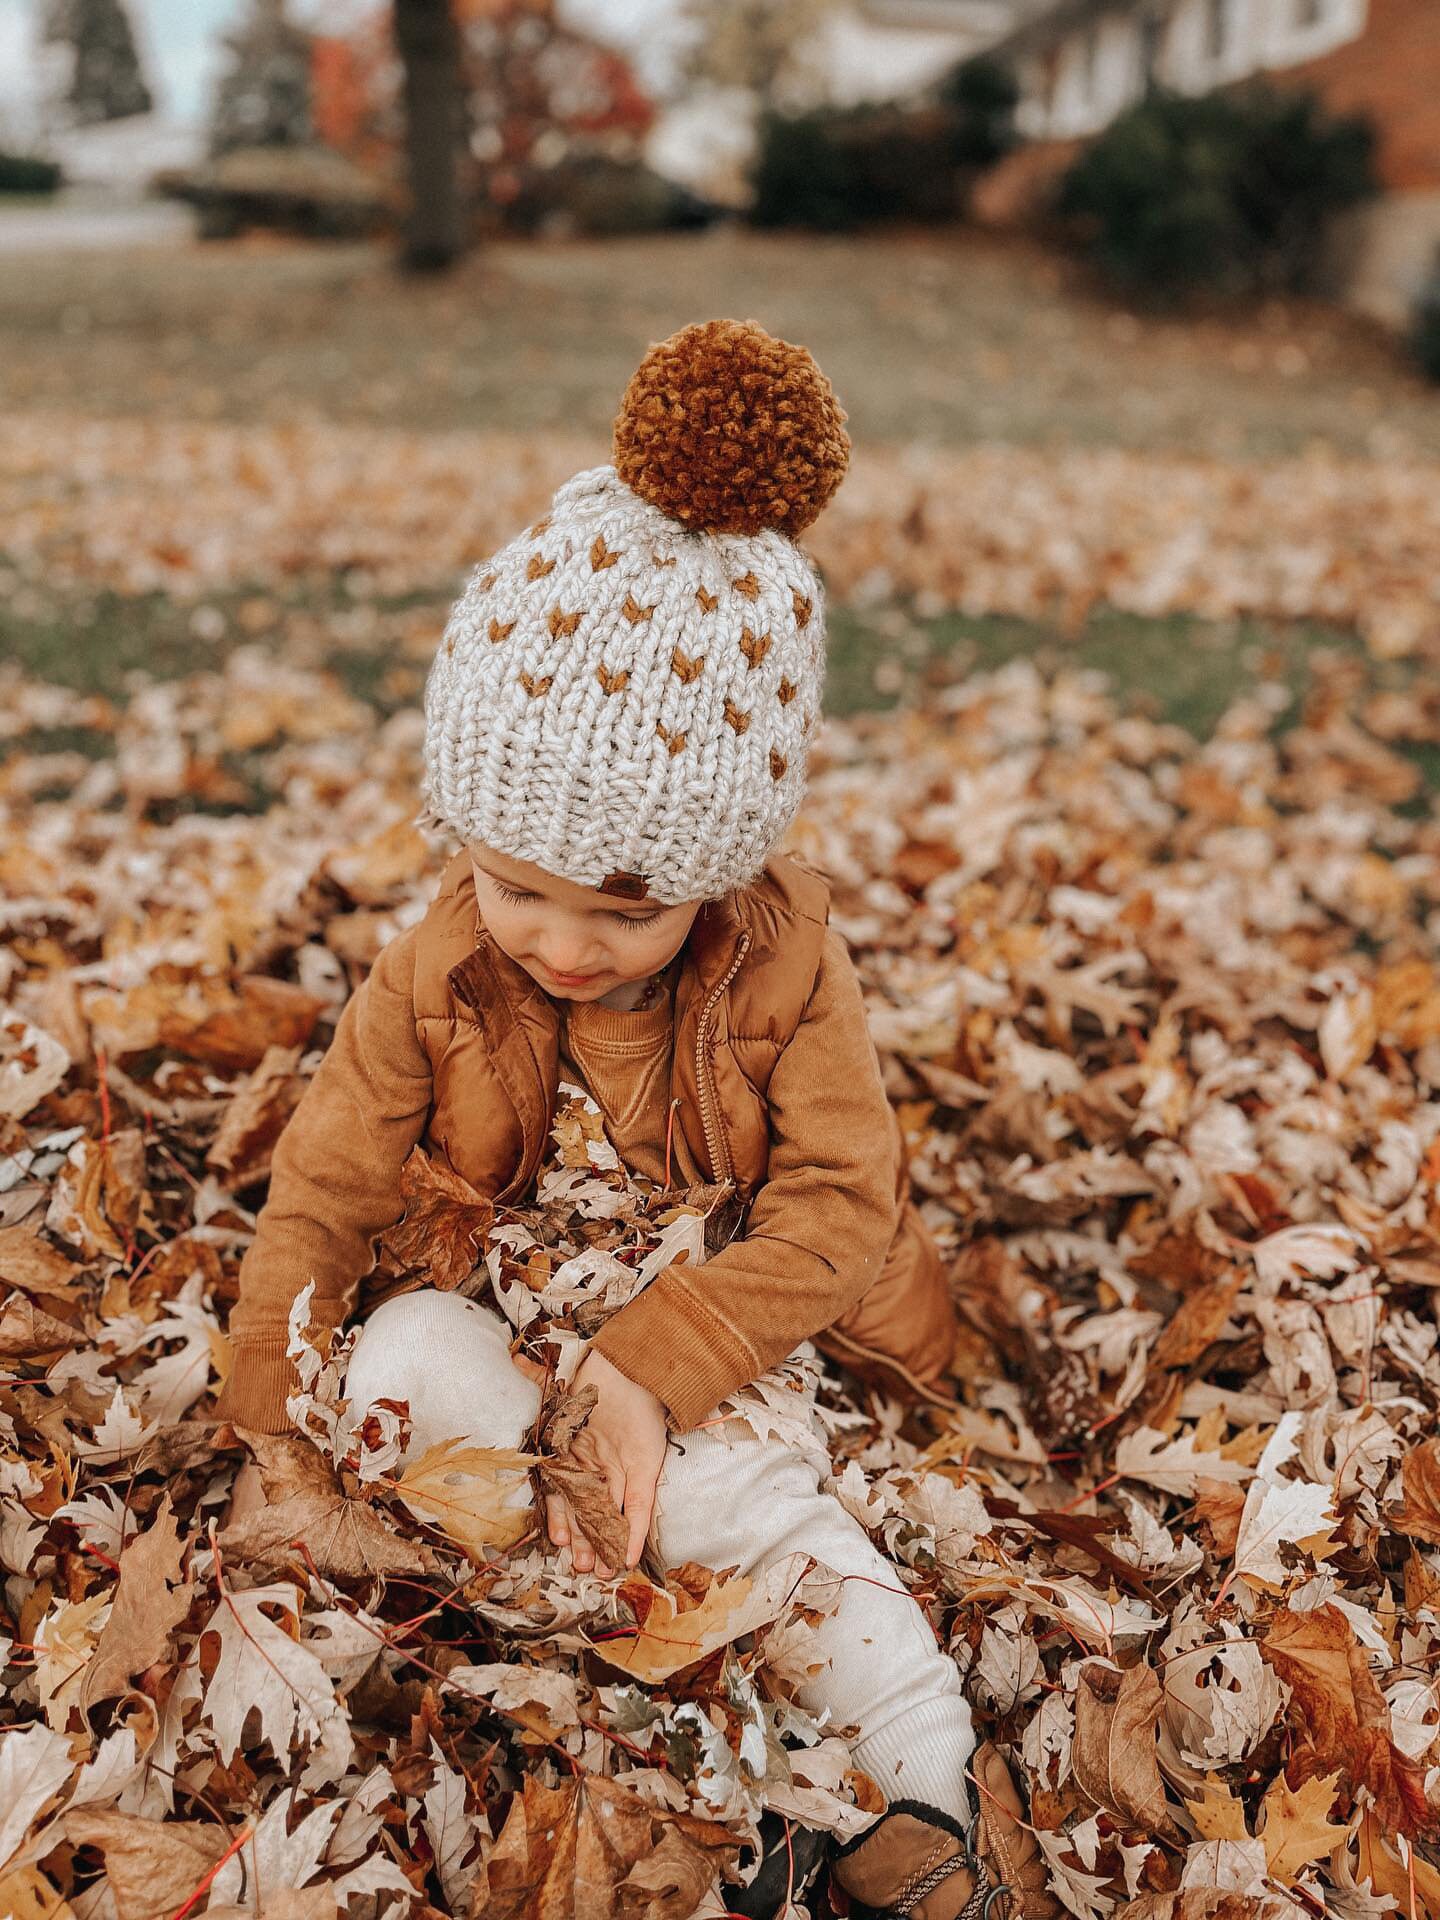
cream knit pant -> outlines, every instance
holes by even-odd
[[[961,1819],[970,1816],[965,1769],[975,1743],[958,1673],[890,1563],[835,1498],[823,1490],[815,1467],[777,1439],[762,1440],[738,1420],[671,1439],[659,1485],[649,1550],[664,1569],[692,1560],[717,1569],[736,1565],[746,1577],[797,1551],[811,1555],[843,1580],[838,1608],[815,1628],[815,1652],[829,1664],[799,1691],[800,1703],[813,1714],[829,1709],[832,1725],[859,1727],[853,1757],[889,1798],[923,1801]],[[352,1419],[382,1396],[409,1401],[415,1451],[450,1437],[497,1448],[523,1445],[538,1408],[538,1390],[509,1359],[507,1327],[494,1313],[456,1294],[420,1291],[388,1300],[364,1323],[350,1362],[346,1385]]]

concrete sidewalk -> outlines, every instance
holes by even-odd
[[[176,246],[194,237],[194,218],[184,206],[157,201],[112,197],[82,191],[62,192],[48,200],[28,199],[9,204],[0,196],[0,255],[108,250],[136,247]]]

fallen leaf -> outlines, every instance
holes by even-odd
[[[1253,1583],[1279,1592],[1292,1571],[1279,1553],[1282,1546],[1292,1546],[1312,1558],[1323,1558],[1335,1550],[1331,1532],[1336,1523],[1330,1488],[1303,1482],[1268,1482],[1257,1480],[1249,1489],[1239,1523],[1235,1551],[1235,1571]]]
[[[668,1814],[592,1774],[547,1788],[530,1775],[512,1802],[509,1815],[487,1863],[487,1888],[482,1904],[471,1909],[489,1920],[549,1920],[688,1920],[737,1848],[725,1827],[684,1815]]]
[[[224,1829],[213,1823],[172,1819],[163,1823],[113,1810],[89,1808],[65,1815],[65,1836],[76,1846],[94,1846],[103,1856],[107,1883],[120,1920],[162,1920],[186,1903],[229,1843]]]
[[[394,1532],[371,1502],[347,1497],[320,1449],[299,1434],[267,1435],[246,1433],[246,1440],[261,1470],[267,1504],[227,1527],[218,1540],[226,1560],[274,1569],[311,1564],[323,1574],[355,1579],[387,1574],[415,1574],[433,1571],[434,1557],[423,1546]]]
[[[1181,1832],[1167,1803],[1159,1770],[1156,1741],[1162,1698],[1159,1680],[1149,1666],[1138,1665],[1121,1672],[1101,1662],[1089,1661],[1081,1668],[1076,1695],[1076,1726],[1073,1753],[1074,1774],[1079,1786],[1094,1803],[1132,1828],[1178,1840]]]
[[[614,1503],[606,1476],[583,1465],[571,1455],[544,1456],[538,1463],[538,1475],[545,1492],[563,1495],[583,1533],[601,1560],[614,1570],[625,1566],[630,1527]]]
[[[268,1174],[273,1148],[303,1095],[304,1085],[296,1071],[301,1048],[271,1046],[225,1107],[220,1126],[206,1156],[207,1163],[231,1175],[235,1185],[249,1184]]]
[[[152,1525],[126,1544],[121,1554],[114,1604],[86,1668],[78,1696],[82,1711],[126,1688],[132,1677],[164,1658],[171,1633],[188,1614],[194,1592],[193,1583],[180,1574],[186,1546],[178,1538],[178,1526],[168,1494],[163,1496]]]
[[[406,1462],[397,1484],[397,1495],[412,1512],[435,1525],[449,1538],[481,1561],[519,1541],[535,1524],[528,1476],[536,1458],[514,1450],[471,1447],[454,1440],[435,1444]]]
[[[1377,1813],[1387,1831],[1414,1834],[1433,1824],[1420,1775],[1389,1738],[1389,1711],[1350,1623],[1336,1607],[1329,1605],[1304,1613],[1278,1611],[1261,1643],[1261,1652],[1292,1690],[1287,1714],[1299,1743],[1289,1774],[1297,1782],[1337,1772],[1353,1788],[1364,1785],[1374,1797]]]
[[[0,1308],[0,1361],[32,1359],[40,1355],[55,1354],[87,1344],[87,1336],[82,1330],[45,1312],[22,1295],[14,1294]]]
[[[1400,1532],[1433,1545],[1440,1545],[1440,1440],[1431,1438],[1410,1449],[1401,1463],[1403,1502],[1399,1508],[1391,1508],[1386,1516],[1390,1525]]]
[[[1246,1824],[1243,1805],[1220,1779],[1210,1775],[1204,1780],[1200,1798],[1186,1801],[1186,1807],[1200,1835],[1207,1840],[1245,1841],[1250,1838]]]
[[[496,1214],[492,1203],[458,1176],[416,1146],[406,1161],[400,1177],[400,1195],[405,1203],[405,1215],[381,1237],[382,1257],[395,1274],[421,1272],[427,1284],[443,1290],[454,1289],[472,1273],[480,1258],[480,1250]]]
[[[1261,1830],[1269,1873],[1286,1885],[1292,1884],[1306,1866],[1329,1857],[1348,1838],[1348,1827],[1328,1822],[1340,1776],[1338,1771],[1324,1777],[1314,1776],[1293,1792],[1282,1774],[1271,1784],[1262,1803],[1263,1824]]]

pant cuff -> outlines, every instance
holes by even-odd
[[[855,1763],[876,1781],[887,1802],[902,1799],[925,1802],[961,1822],[969,1820],[972,1806],[965,1770],[976,1746],[968,1704],[956,1694],[929,1700],[896,1716],[879,1731],[865,1735],[853,1747]]]

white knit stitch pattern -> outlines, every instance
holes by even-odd
[[[631,492],[608,465],[579,473],[557,491],[548,515],[476,570],[452,612],[425,689],[425,790],[431,815],[465,843],[480,842],[582,885],[599,886],[612,874],[638,874],[662,904],[711,898],[755,878],[803,796],[808,743],[818,716],[824,676],[824,615],[819,579],[794,542],[775,530],[747,536],[691,532]]]

